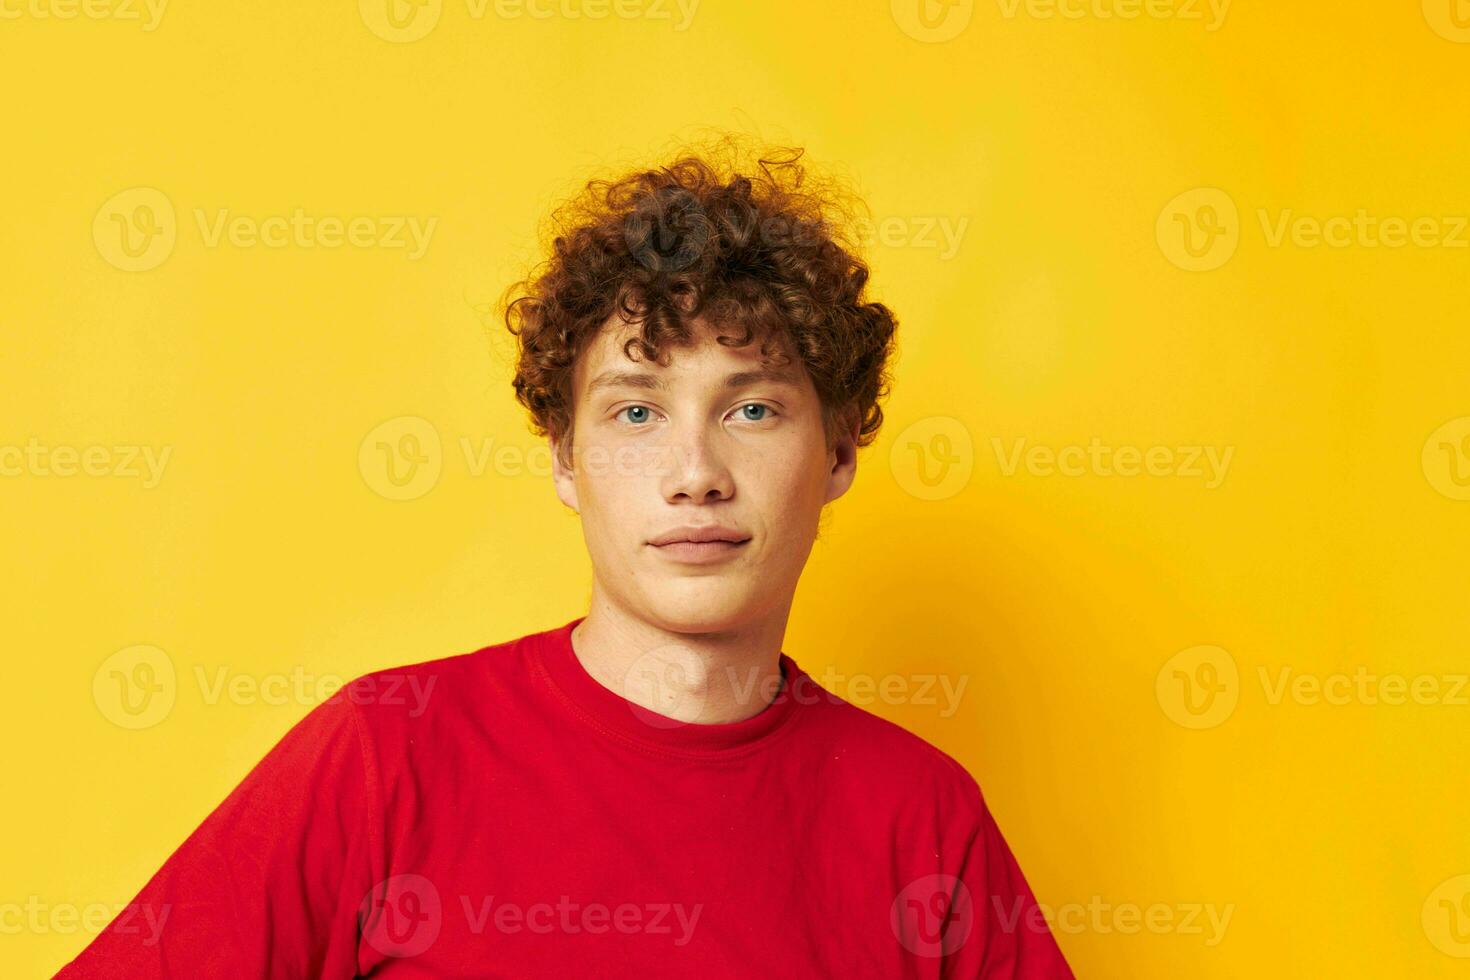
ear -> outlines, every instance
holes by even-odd
[[[829,468],[824,502],[830,502],[845,494],[855,479],[857,460],[857,439],[860,427],[860,420],[855,412],[845,413],[839,434],[826,456]]]
[[[565,505],[574,511],[579,512],[578,498],[573,469],[564,463],[561,456],[562,442],[558,437],[551,437],[549,441],[552,459],[552,475],[558,497]]]

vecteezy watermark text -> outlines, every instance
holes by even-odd
[[[1028,445],[1025,437],[1014,439],[1008,449],[1000,438],[992,437],[991,443],[1002,474],[1007,477],[1015,475],[1023,466],[1028,474],[1040,477],[1058,475],[1070,477],[1093,476],[1136,477],[1140,476],[1203,479],[1205,489],[1217,489],[1224,481],[1234,454],[1234,446],[1187,445],[1109,446],[1094,436],[1086,446],[1073,444],[1060,447]]]
[[[478,936],[491,929],[502,934],[575,935],[638,934],[663,937],[674,947],[685,947],[691,940],[705,905],[666,901],[624,902],[582,901],[568,894],[557,895],[555,901],[517,901],[495,896],[459,893],[457,902],[467,931]],[[420,874],[403,873],[378,882],[364,895],[358,910],[359,927],[365,942],[386,955],[400,958],[420,955],[435,944],[454,908],[453,896],[442,895],[434,881]]]
[[[299,206],[287,212],[261,216],[237,213],[232,208],[192,208],[193,219],[204,248],[334,250],[343,248],[400,251],[410,260],[420,260],[429,248],[438,223],[438,217],[388,213],[357,214],[350,216],[311,213]],[[142,186],[122,190],[103,203],[94,216],[92,231],[95,247],[106,262],[126,272],[145,272],[159,266],[173,254],[183,225],[169,196],[157,188]]]
[[[225,666],[206,667],[196,664],[191,671],[200,700],[204,705],[301,705],[312,707],[337,698],[359,705],[374,704],[405,708],[408,717],[417,718],[426,712],[438,676],[411,671],[377,671],[348,680],[337,674],[315,674],[298,665],[289,671],[257,674],[232,670]],[[94,701],[105,718],[122,728],[137,730],[153,727],[169,716],[185,686],[171,656],[156,646],[141,644],[119,649],[102,662],[94,673],[92,684]]]
[[[33,436],[23,445],[0,445],[0,477],[50,477],[69,478],[77,476],[131,479],[142,478],[142,485],[146,490],[158,487],[174,447],[165,445],[157,448],[145,445],[46,445]]]
[[[1095,894],[1085,902],[1064,903],[1054,906],[1038,903],[1027,908],[1021,896],[1007,903],[998,896],[990,896],[996,917],[1003,931],[1013,933],[1023,928],[1033,931],[1072,934],[1087,932],[1099,934],[1137,934],[1143,932],[1155,935],[1172,934],[1202,936],[1205,947],[1213,947],[1221,942],[1235,910],[1235,904],[1155,902],[1143,905],[1133,902],[1112,903]]]
[[[143,32],[150,33],[158,28],[170,0],[0,0],[0,21],[23,19],[70,21],[79,17],[97,21],[139,22]]]
[[[79,931],[97,935],[111,922],[114,933],[125,936],[137,936],[141,945],[149,947],[157,944],[171,912],[172,904],[94,902],[81,904],[70,902],[53,903],[45,901],[36,895],[29,895],[24,902],[0,902],[0,935],[35,934],[73,934]]]
[[[234,214],[228,209],[216,209],[211,217],[204,209],[194,208],[194,217],[205,246],[214,248],[225,242],[237,248],[249,248],[258,245],[279,249],[288,247],[333,249],[347,246],[366,249],[407,250],[406,258],[417,261],[427,251],[438,221],[437,217],[422,218],[411,215],[358,216],[346,219],[332,215],[314,216],[297,207],[288,215],[275,215],[262,218]]]

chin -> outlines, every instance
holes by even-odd
[[[648,620],[668,631],[682,633],[700,633],[723,632],[742,627],[758,618],[763,607],[756,596],[732,589],[716,580],[707,580],[704,587],[667,588],[646,596],[644,606]]]

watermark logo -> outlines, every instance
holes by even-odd
[[[1364,208],[1324,216],[1298,213],[1293,207],[1253,209],[1265,248],[1397,250],[1403,248],[1457,250],[1470,249],[1470,216],[1450,214],[1427,215],[1375,214]],[[1189,271],[1210,271],[1221,267],[1234,255],[1243,231],[1238,208],[1230,196],[1215,188],[1197,188],[1176,197],[1160,213],[1155,231],[1161,251],[1174,264]]]
[[[916,40],[926,43],[941,43],[956,38],[968,28],[974,16],[974,0],[891,0],[891,12],[896,23],[903,32]]]
[[[411,262],[424,257],[439,223],[437,218],[395,214],[341,216],[312,214],[299,207],[287,212],[260,217],[236,213],[227,207],[208,210],[196,206],[190,213],[204,248],[331,249],[349,248],[402,251]],[[103,259],[123,271],[140,272],[155,268],[171,256],[181,231],[173,203],[163,192],[151,187],[136,187],[118,193],[104,203],[93,218],[93,239]]]
[[[1465,0],[1421,0],[1424,16],[1431,29],[1442,38],[1455,43],[1470,43],[1470,3]]]
[[[904,491],[921,500],[935,501],[953,497],[968,485],[973,471],[975,455],[973,441],[968,430],[960,420],[949,416],[931,416],[914,422],[901,431],[891,446],[889,462],[895,480]]]
[[[93,238],[100,255],[118,269],[129,272],[148,271],[160,265],[172,254],[177,240],[178,228],[173,204],[163,192],[151,187],[135,187],[117,193],[97,210],[93,223]]]
[[[408,718],[418,718],[427,712],[438,676],[414,671],[368,673],[350,681],[338,674],[317,674],[298,664],[289,671],[258,674],[236,671],[220,664],[210,668],[196,663],[188,674],[202,704],[213,707],[220,704],[284,706],[294,704],[313,706],[344,699],[354,704],[403,707]],[[167,653],[152,645],[137,645],[115,652],[93,673],[93,698],[103,716],[121,727],[136,730],[156,726],[172,713],[180,694],[190,690]]]
[[[1437,492],[1453,500],[1470,500],[1470,415],[1448,421],[1433,432],[1424,443],[1421,456],[1421,466],[1427,481]]]
[[[1229,719],[1236,708],[1240,693],[1239,672],[1235,661],[1229,652],[1218,646],[1200,645],[1176,653],[1163,664],[1156,677],[1156,697],[1165,715],[1181,726],[1192,729],[1214,728]]]
[[[646,268],[656,273],[671,273],[684,270],[693,264],[704,254],[713,232],[711,221],[694,194],[684,188],[673,188],[665,192],[641,198],[633,211],[628,214],[623,223],[623,236],[631,254]]]
[[[387,956],[397,958],[413,957],[425,952],[437,939],[443,926],[444,916],[442,902],[437,888],[428,878],[415,874],[400,874],[380,882],[365,895],[360,905],[358,917],[360,933],[374,949]]]
[[[615,17],[622,20],[669,21],[675,32],[687,31],[691,25],[700,0],[464,0],[465,15],[471,22],[480,22],[492,15],[498,20],[579,20],[600,21]],[[372,33],[384,40],[395,43],[410,43],[424,38],[438,27],[443,9],[443,0],[359,0],[359,13],[363,22]]]
[[[499,899],[494,895],[458,894],[446,902],[433,882],[422,875],[407,873],[392,877],[374,886],[361,901],[358,913],[360,933],[375,950],[397,959],[422,955],[437,941],[450,917],[458,912],[464,915],[463,927],[476,937],[490,930],[506,935],[607,934],[667,936],[674,947],[688,945],[705,906],[672,902],[623,903],[581,902],[564,893],[554,901],[518,902]]]
[[[1298,670],[1290,665],[1269,666],[1256,664],[1255,673],[1266,706],[1277,707],[1287,703],[1303,707],[1388,706],[1470,706],[1470,674],[1456,673],[1407,675],[1393,672],[1379,673],[1362,664],[1349,671],[1322,673]],[[1245,690],[1233,656],[1219,647],[1201,646],[1181,651],[1164,664],[1155,681],[1159,704],[1170,719],[1185,727],[1199,729],[1216,727],[1229,719]]]
[[[974,911],[970,891],[963,881],[953,875],[931,874],[914,881],[900,891],[890,907],[890,925],[896,938],[910,953],[927,958],[939,958],[951,955],[961,948],[970,937],[974,924]]]
[[[703,661],[694,650],[679,644],[666,644],[643,653],[628,667],[623,680],[623,690],[636,696],[627,699],[634,716],[651,727],[663,729],[683,726],[701,715],[707,700],[704,685],[695,683],[704,671]],[[653,705],[652,709],[644,707],[641,701]]]
[[[358,458],[359,470],[368,488],[388,500],[405,501],[422,497],[436,486],[442,472],[443,456],[441,441],[437,428],[428,420],[415,416],[402,416],[384,421],[368,433],[360,444]]]
[[[93,698],[103,716],[120,727],[135,730],[146,729],[159,723],[170,713],[177,696],[177,676],[172,659],[162,650],[152,645],[134,645],[115,652],[100,665],[93,677]]]
[[[372,33],[387,41],[395,43],[410,43],[426,36],[437,26],[442,12],[443,0],[359,0],[359,12],[364,23]]]
[[[1428,940],[1442,953],[1455,958],[1470,958],[1470,874],[1463,874],[1448,879],[1436,886],[1427,897],[1421,909],[1421,923]]]
[[[1218,269],[1230,260],[1236,252],[1240,235],[1240,220],[1235,201],[1225,192],[1217,188],[1201,187],[1181,193],[1165,205],[1156,221],[1156,238],[1161,251],[1170,262],[1184,270],[1200,272]]]

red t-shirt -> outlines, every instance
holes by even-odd
[[[361,675],[298,722],[169,858],[126,909],[59,975],[63,979],[151,977],[618,978],[1072,978],[974,779],[955,761],[917,736],[826,692],[783,653],[781,693],[756,715],[727,725],[680,724],[625,700],[589,675],[574,654],[569,634],[581,617],[557,628],[462,655]]]

